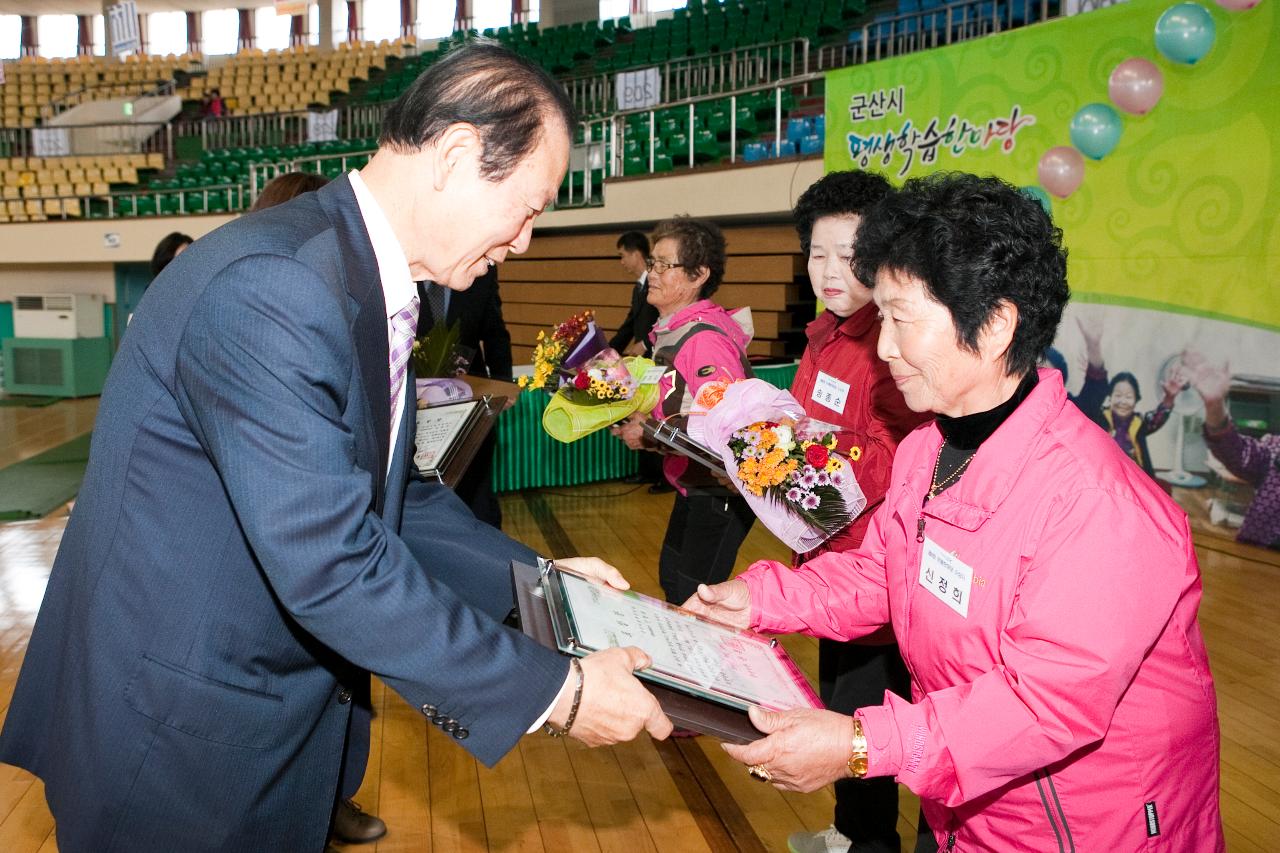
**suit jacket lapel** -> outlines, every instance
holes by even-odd
[[[390,414],[389,385],[390,377],[385,300],[375,255],[348,177],[344,175],[317,193],[339,233],[340,244],[344,246],[345,283],[348,294],[358,308],[352,328],[359,370],[366,395],[367,411],[377,449],[378,469],[373,473],[376,506],[381,509],[385,498],[385,486],[389,449]]]

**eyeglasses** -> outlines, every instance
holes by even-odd
[[[669,262],[651,257],[645,258],[645,266],[647,270],[657,275],[661,275],[671,269],[684,267],[686,265],[676,262]]]

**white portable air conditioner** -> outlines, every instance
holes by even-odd
[[[63,294],[15,295],[13,303],[14,336],[18,338],[48,338],[57,339],[98,338],[104,336],[104,298],[97,294]]]

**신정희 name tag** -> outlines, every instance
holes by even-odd
[[[945,550],[926,535],[922,549],[919,583],[933,595],[960,615],[966,618],[972,589],[973,568],[964,563],[955,555]]]

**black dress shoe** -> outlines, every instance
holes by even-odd
[[[352,800],[340,800],[335,810],[331,833],[332,838],[351,844],[369,843],[383,837],[387,832],[386,824],[379,818],[363,811],[361,807]]]
[[[653,494],[663,494],[675,491],[675,487],[665,481],[652,484],[648,489],[648,493]]]

